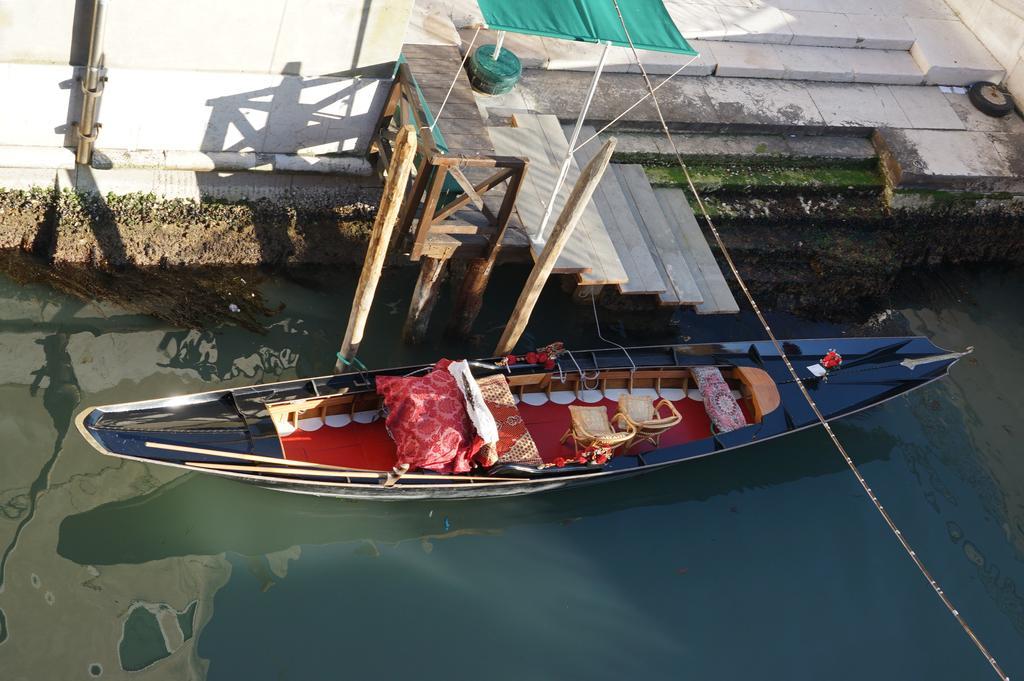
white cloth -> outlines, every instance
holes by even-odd
[[[485,403],[483,396],[469,368],[467,360],[449,363],[448,371],[455,379],[456,383],[463,395],[468,414],[478,435],[485,444],[495,444],[499,438],[497,425],[492,413]]]

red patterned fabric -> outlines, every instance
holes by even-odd
[[[698,367],[691,370],[697,381],[700,392],[703,398],[705,410],[713,424],[719,432],[729,432],[746,426],[747,422],[741,409],[719,369],[715,367]]]
[[[409,464],[412,469],[420,468],[442,473],[463,473],[470,470],[470,462],[482,443],[476,434],[466,410],[463,396],[453,376],[446,369],[435,370],[422,377],[376,377],[377,392],[383,397],[388,411],[386,424],[396,444],[397,464]]]
[[[482,466],[489,467],[499,463],[516,463],[535,466],[543,465],[538,449],[516,405],[508,383],[502,374],[495,374],[477,381],[485,402],[497,424],[499,437],[498,442],[481,448],[478,457]]]

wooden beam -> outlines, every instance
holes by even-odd
[[[448,169],[449,172],[466,194],[469,199],[477,209],[482,211],[484,207],[483,200],[473,185],[458,166],[450,166]]]
[[[482,259],[470,260],[457,296],[451,321],[448,328],[449,334],[458,337],[465,337],[469,335],[482,306],[484,294],[501,248],[511,214],[520,190],[527,167],[525,164],[513,172],[497,218],[497,228],[493,239],[488,246],[488,251]]]
[[[417,172],[411,192],[407,197],[401,212],[398,229],[394,231],[390,248],[395,249],[409,235],[411,227],[415,219],[417,208],[427,187],[433,168],[424,155],[417,168]]]
[[[611,137],[595,157],[583,169],[525,285],[517,302],[512,315],[499,341],[494,354],[499,356],[510,354],[524,331],[537,300],[561,252],[579,221],[611,159],[617,140]]]
[[[429,182],[429,187],[427,191],[422,213],[413,231],[414,236],[411,257],[412,261],[419,260],[422,254],[423,244],[426,240],[434,223],[439,199],[447,176],[447,168],[435,167]]]
[[[385,260],[393,229],[398,219],[417,147],[416,134],[412,126],[404,126],[400,131],[396,140],[383,194],[377,213],[363,266],[354,297],[347,328],[335,368],[337,372],[344,372],[347,366],[346,362],[357,354]]]
[[[428,257],[422,257],[421,262],[421,269],[411,301],[406,321],[403,330],[403,337],[406,342],[412,344],[419,343],[424,337],[429,324],[430,316],[436,303],[439,289],[444,277],[447,260]]]

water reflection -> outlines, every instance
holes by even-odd
[[[333,674],[342,651],[359,658],[350,676],[431,675],[444,660],[448,669],[486,669],[494,677],[677,677],[681,662],[699,678],[982,678],[984,664],[938,612],[934,598],[887,535],[841,461],[814,432],[613,484],[517,499],[376,504],[303,497],[102,457],[68,430],[80,407],[321,373],[332,366],[352,282],[320,288],[269,277],[259,290],[274,312],[257,331],[232,326],[172,327],[106,304],[83,304],[39,286],[15,286],[0,279],[0,387],[9,417],[0,423],[0,547],[0,678],[141,677],[185,679],[319,677]],[[1009,340],[1023,331],[1016,301],[1024,282],[971,280],[989,306],[933,301],[934,313],[916,307],[888,316],[949,346],[977,345],[978,366],[960,365],[952,380],[843,423],[840,431],[877,491],[1011,674],[1024,667],[1024,605],[1020,596],[1024,483],[1014,432],[1024,356]],[[364,359],[379,367],[480,351],[439,340],[409,351],[396,342],[402,317],[386,305],[407,295],[413,278],[398,274],[384,283]],[[591,310],[574,307],[556,287],[543,296],[534,337],[552,341],[552,332],[577,346],[594,344]],[[700,341],[757,336],[755,323],[742,317],[717,320],[680,315],[680,334]],[[511,303],[498,296],[481,314],[482,348],[490,348]],[[830,335],[834,330],[787,317],[773,325],[791,335]],[[632,342],[660,341],[608,323],[604,333]],[[398,640],[405,653],[384,667]],[[499,272],[496,291],[517,279]],[[850,641],[867,653],[850,659]]]
[[[394,544],[410,541],[430,541],[472,534],[491,535],[522,526],[572,523],[580,518],[613,515],[623,510],[701,501],[751,489],[766,489],[803,479],[840,473],[846,468],[839,457],[822,456],[819,446],[825,440],[808,432],[797,437],[805,446],[770,445],[729,454],[728,460],[711,458],[613,483],[525,497],[483,501],[419,501],[390,504],[315,498],[254,488],[210,476],[197,475],[180,478],[145,495],[106,504],[65,518],[61,523],[57,553],[82,565],[138,564],[175,556],[214,555],[230,552],[251,556],[281,552],[296,546],[370,541]],[[882,431],[865,438],[866,461],[887,457],[895,441]],[[117,542],[109,540],[109,527],[119,527]],[[445,530],[445,519],[458,531]]]
[[[57,333],[35,341],[43,346],[45,353],[45,364],[31,373],[34,377],[29,389],[30,395],[35,397],[43,380],[49,379],[43,394],[43,403],[52,420],[56,433],[51,455],[44,463],[38,474],[26,490],[7,490],[3,493],[8,499],[2,503],[3,513],[6,518],[18,521],[12,538],[0,555],[0,590],[4,588],[7,563],[22,533],[34,517],[39,496],[48,487],[50,473],[62,448],[76,409],[81,401],[81,392],[67,348],[69,336],[65,333]],[[6,623],[0,623],[0,644],[7,636]]]

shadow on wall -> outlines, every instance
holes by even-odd
[[[301,62],[289,62],[283,67],[279,85],[208,99],[209,119],[200,148],[222,171],[195,173],[200,197],[224,200],[247,199],[254,202],[252,220],[260,250],[260,261],[269,264],[282,264],[294,253],[289,228],[307,228],[294,214],[304,206],[329,205],[340,206],[359,199],[357,187],[346,191],[352,182],[324,173],[341,156],[363,154],[366,141],[353,133],[369,128],[376,120],[375,104],[378,100],[379,82],[348,78],[300,76]],[[274,175],[247,170],[256,166],[273,167]],[[259,201],[272,196],[279,200]],[[295,192],[295,196],[279,199]]]
[[[307,77],[296,75],[301,69],[301,62],[289,62],[282,71],[282,77],[279,85],[241,93],[212,98],[205,103],[211,108],[209,122],[200,149],[205,152],[227,151],[232,152],[256,151],[271,154],[340,154],[357,152],[358,138],[342,137],[354,128],[361,128],[371,114],[370,107],[356,105],[361,83],[356,79],[340,79],[328,77]],[[316,159],[311,156],[303,162],[314,167]]]

